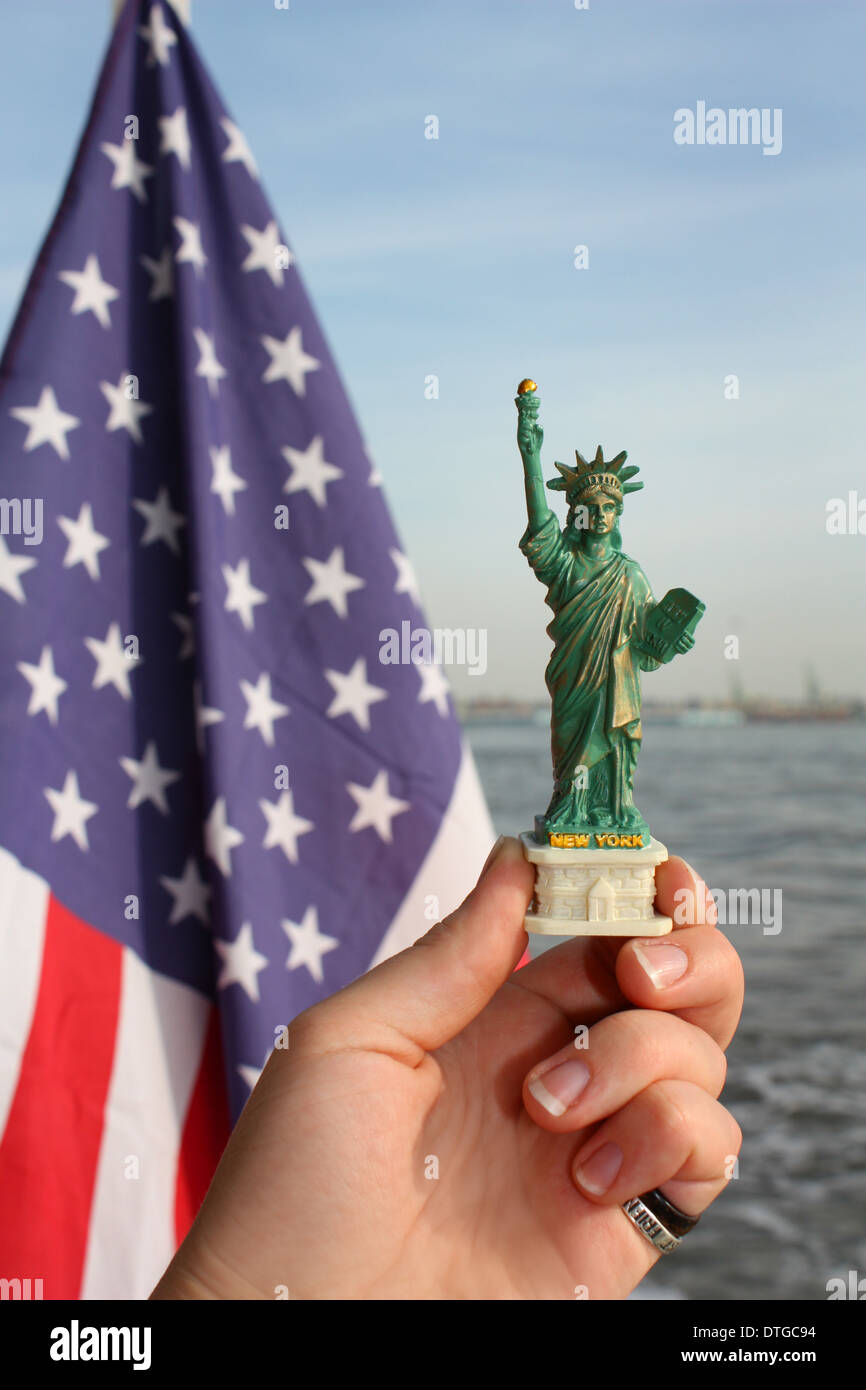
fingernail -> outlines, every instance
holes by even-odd
[[[505,859],[510,859],[514,862],[527,863],[521,842],[515,836],[502,835],[497,840],[490,852],[479,876],[480,879],[489,871],[493,864]]]
[[[688,968],[689,960],[688,955],[680,948],[667,942],[647,941],[634,946],[634,955],[657,991],[663,989],[682,977]]]
[[[717,925],[718,914],[715,902],[710,894],[706,883],[687,861],[683,861],[692,879],[695,907],[696,911],[694,924],[702,924]]]
[[[480,877],[484,875],[499,853],[506,838],[504,835],[500,835],[495,842],[489,853],[481,871]]]
[[[530,1082],[528,1088],[533,1097],[553,1116],[561,1116],[580,1094],[590,1079],[590,1071],[584,1062],[576,1060],[568,1060],[559,1064]]]
[[[595,1195],[600,1195],[607,1191],[617,1176],[623,1161],[623,1153],[617,1145],[611,1142],[606,1142],[576,1170],[575,1176],[580,1185]]]

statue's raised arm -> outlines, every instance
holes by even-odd
[[[543,431],[538,421],[539,400],[536,394],[535,383],[527,379],[519,384],[515,402],[518,412],[517,442],[523,462],[529,533],[534,534],[542,527],[552,514],[547,501],[542,473],[540,452],[543,439]]]

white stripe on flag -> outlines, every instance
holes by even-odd
[[[39,988],[49,893],[47,884],[38,875],[24,868],[12,854],[0,847],[0,961],[5,962],[0,974],[0,1135],[4,1131],[19,1078],[21,1062],[29,1035]]]
[[[455,909],[474,886],[495,837],[492,825],[471,752],[464,741],[463,756],[450,803],[433,843],[410,889],[371,963],[371,967],[413,944],[439,920]]]
[[[119,1023],[96,1180],[81,1295],[82,1299],[146,1299],[175,1252],[174,1217],[177,1165],[183,1127],[201,1060],[211,1004],[195,990],[150,970],[132,951],[124,948]]]

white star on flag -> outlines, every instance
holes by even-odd
[[[119,291],[102,279],[98,258],[93,254],[89,254],[82,271],[61,271],[57,277],[76,291],[69,313],[77,315],[90,310],[104,328],[110,328],[111,324],[108,305],[119,297]]]
[[[31,693],[27,714],[32,716],[41,711],[46,712],[51,723],[56,725],[58,721],[58,698],[68,687],[68,683],[56,674],[51,646],[43,646],[38,666],[23,662],[17,663],[17,669],[31,684]]]
[[[261,336],[261,342],[270,355],[271,360],[261,379],[267,383],[285,380],[290,384],[296,395],[303,398],[305,394],[305,379],[307,374],[318,369],[321,365],[320,361],[305,352],[302,345],[302,331],[299,325],[290,330],[285,340],[278,340],[267,335]]]
[[[366,661],[360,656],[347,674],[327,669],[324,674],[336,693],[326,712],[328,717],[334,718],[347,713],[352,715],[359,727],[367,731],[370,727],[369,706],[388,697],[387,691],[367,683],[366,676]]]
[[[154,301],[173,295],[174,285],[173,264],[171,248],[166,246],[157,261],[145,255],[140,256],[140,261],[152,278],[149,300]]]
[[[256,729],[260,732],[265,743],[272,747],[274,740],[273,724],[278,719],[286,716],[290,711],[290,707],[272,699],[270,675],[266,672],[261,674],[255,686],[242,678],[240,685],[248,706],[243,728],[247,730]]]
[[[293,260],[292,254],[280,239],[276,221],[271,220],[261,232],[248,225],[242,225],[241,230],[251,249],[241,267],[246,273],[258,269],[265,270],[274,284],[281,286],[284,282],[284,271],[277,258],[277,249],[281,248],[288,253],[287,260],[290,266]]]
[[[227,370],[216,358],[214,338],[201,329],[196,327],[193,331],[196,344],[200,354],[200,359],[195,369],[196,375],[206,379],[211,396],[215,397],[218,393],[218,383],[227,376]]]
[[[448,699],[449,685],[441,667],[434,663],[414,662],[415,667],[421,680],[421,689],[418,695],[418,703],[434,702],[438,713],[444,718],[448,715]]]
[[[80,425],[79,418],[60,410],[53,388],[46,386],[42,391],[37,405],[32,407],[16,407],[11,409],[12,416],[30,426],[23,447],[27,453],[45,443],[50,443],[61,458],[69,459],[69,451],[66,434]]]
[[[237,612],[246,630],[251,631],[254,627],[253,608],[269,600],[268,596],[251,583],[248,559],[241,559],[234,570],[227,564],[222,565],[222,572],[227,588],[227,595],[225,601],[225,612]]]
[[[417,581],[413,567],[407,557],[396,548],[391,548],[389,554],[397,570],[397,578],[394,588],[395,593],[406,593],[420,608],[421,601]]]
[[[170,49],[177,44],[177,37],[171,28],[165,21],[161,5],[156,3],[151,6],[149,17],[149,24],[137,27],[139,35],[146,40],[149,46],[147,66],[152,67],[156,65],[168,66],[170,59]]]
[[[137,444],[144,443],[139,420],[153,412],[154,406],[140,400],[133,394],[129,394],[132,390],[131,381],[136,379],[128,373],[121,373],[117,387],[106,381],[100,381],[100,388],[111,409],[105,427],[106,431],[113,432],[122,428],[126,430]]]
[[[222,158],[223,162],[241,162],[253,179],[257,181],[259,176],[257,165],[245,137],[239,128],[227,116],[220,119],[221,125],[230,142],[223,153]]]
[[[111,683],[126,700],[131,699],[130,674],[138,666],[142,664],[142,658],[129,655],[123,645],[119,624],[113,621],[109,627],[104,642],[94,638],[84,638],[85,644],[97,663],[92,685],[95,690]]]
[[[50,839],[55,842],[69,835],[82,850],[89,850],[89,844],[86,823],[99,809],[97,805],[82,798],[80,793],[77,775],[74,770],[67,771],[62,792],[48,787],[43,790],[55,816]]]
[[[149,503],[142,499],[133,499],[133,507],[146,519],[146,525],[140,540],[140,545],[145,546],[161,540],[176,554],[180,554],[180,546],[176,534],[187,522],[183,515],[172,511],[168,487],[161,486],[153,503]]]
[[[120,146],[104,141],[100,146],[101,151],[107,156],[114,166],[111,184],[113,190],[129,188],[138,201],[144,203],[148,200],[144,184],[144,179],[152,176],[154,171],[152,166],[138,160],[135,149],[136,141],[124,139]]]
[[[178,106],[173,115],[158,118],[160,133],[160,155],[175,154],[184,169],[190,169],[191,143],[185,107]]]
[[[135,809],[146,800],[150,801],[165,815],[169,815],[169,808],[164,789],[181,778],[179,772],[160,767],[155,741],[150,741],[146,747],[143,759],[139,761],[129,757],[121,757],[119,761],[124,770],[134,783],[127,802],[128,809]]]
[[[373,827],[384,842],[391,843],[393,838],[391,824],[393,818],[409,809],[410,803],[391,796],[389,792],[387,771],[383,769],[376,776],[371,786],[367,788],[355,783],[348,783],[347,788],[358,806],[348,828],[352,833],[368,827]]]
[[[300,924],[287,919],[280,922],[291,943],[291,949],[286,964],[286,969],[293,970],[306,965],[317,984],[323,981],[322,957],[340,944],[338,940],[319,931],[316,908],[312,904],[305,912]]]
[[[284,482],[283,492],[290,494],[303,490],[307,490],[321,508],[327,504],[326,485],[343,477],[343,471],[325,460],[322,435],[315,435],[305,450],[299,450],[286,445],[280,450],[292,469],[292,475]]]
[[[240,1063],[236,1068],[237,1072],[245,1082],[251,1092],[255,1088],[270,1057],[272,1049],[266,1053],[261,1067],[256,1067],[252,1065]]]
[[[234,942],[227,942],[214,939],[214,946],[223,961],[223,965],[217,981],[217,987],[223,989],[234,983],[240,984],[249,998],[257,1003],[260,997],[258,974],[269,964],[268,959],[255,948],[251,923],[245,922],[241,927],[238,935]]]
[[[25,603],[26,597],[19,576],[25,573],[36,566],[37,562],[34,558],[16,555],[9,550],[4,537],[0,533],[0,589],[19,603]]]
[[[110,545],[109,540],[94,529],[91,503],[83,502],[77,520],[58,515],[57,522],[69,542],[63,562],[64,567],[69,568],[79,563],[83,564],[91,579],[96,580],[100,578],[99,554]]]
[[[209,912],[208,903],[212,891],[202,878],[195,859],[190,857],[186,862],[182,876],[178,879],[167,877],[160,877],[159,883],[170,893],[174,900],[169,920],[169,925],[174,925],[189,915],[197,916],[205,926],[209,924]]]
[[[211,492],[219,496],[226,514],[235,515],[234,493],[247,489],[247,482],[232,470],[230,451],[229,446],[211,446],[209,451],[213,472]]]
[[[292,791],[286,788],[275,805],[263,799],[259,799],[259,806],[268,823],[263,843],[264,848],[280,847],[290,862],[298,863],[297,841],[300,836],[314,829],[314,823],[295,814]]]
[[[336,547],[326,562],[319,561],[312,557],[303,557],[302,562],[314,581],[304,600],[305,604],[311,604],[322,601],[328,601],[339,616],[344,618],[348,616],[347,594],[365,586],[365,580],[346,571],[344,565],[344,552],[342,547]]]
[[[244,834],[228,824],[225,798],[221,797],[216,801],[204,826],[204,840],[206,852],[215,862],[224,876],[228,878],[231,874],[230,852],[244,841]]]
[[[172,219],[174,226],[182,238],[182,243],[175,253],[175,258],[178,263],[189,263],[193,265],[197,276],[202,271],[208,260],[203,250],[199,225],[188,220],[181,216],[176,216]]]

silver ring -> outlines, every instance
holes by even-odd
[[[658,1251],[664,1254],[671,1253],[679,1247],[681,1239],[666,1228],[641,1197],[635,1197],[624,1203],[622,1209],[632,1222]]]

